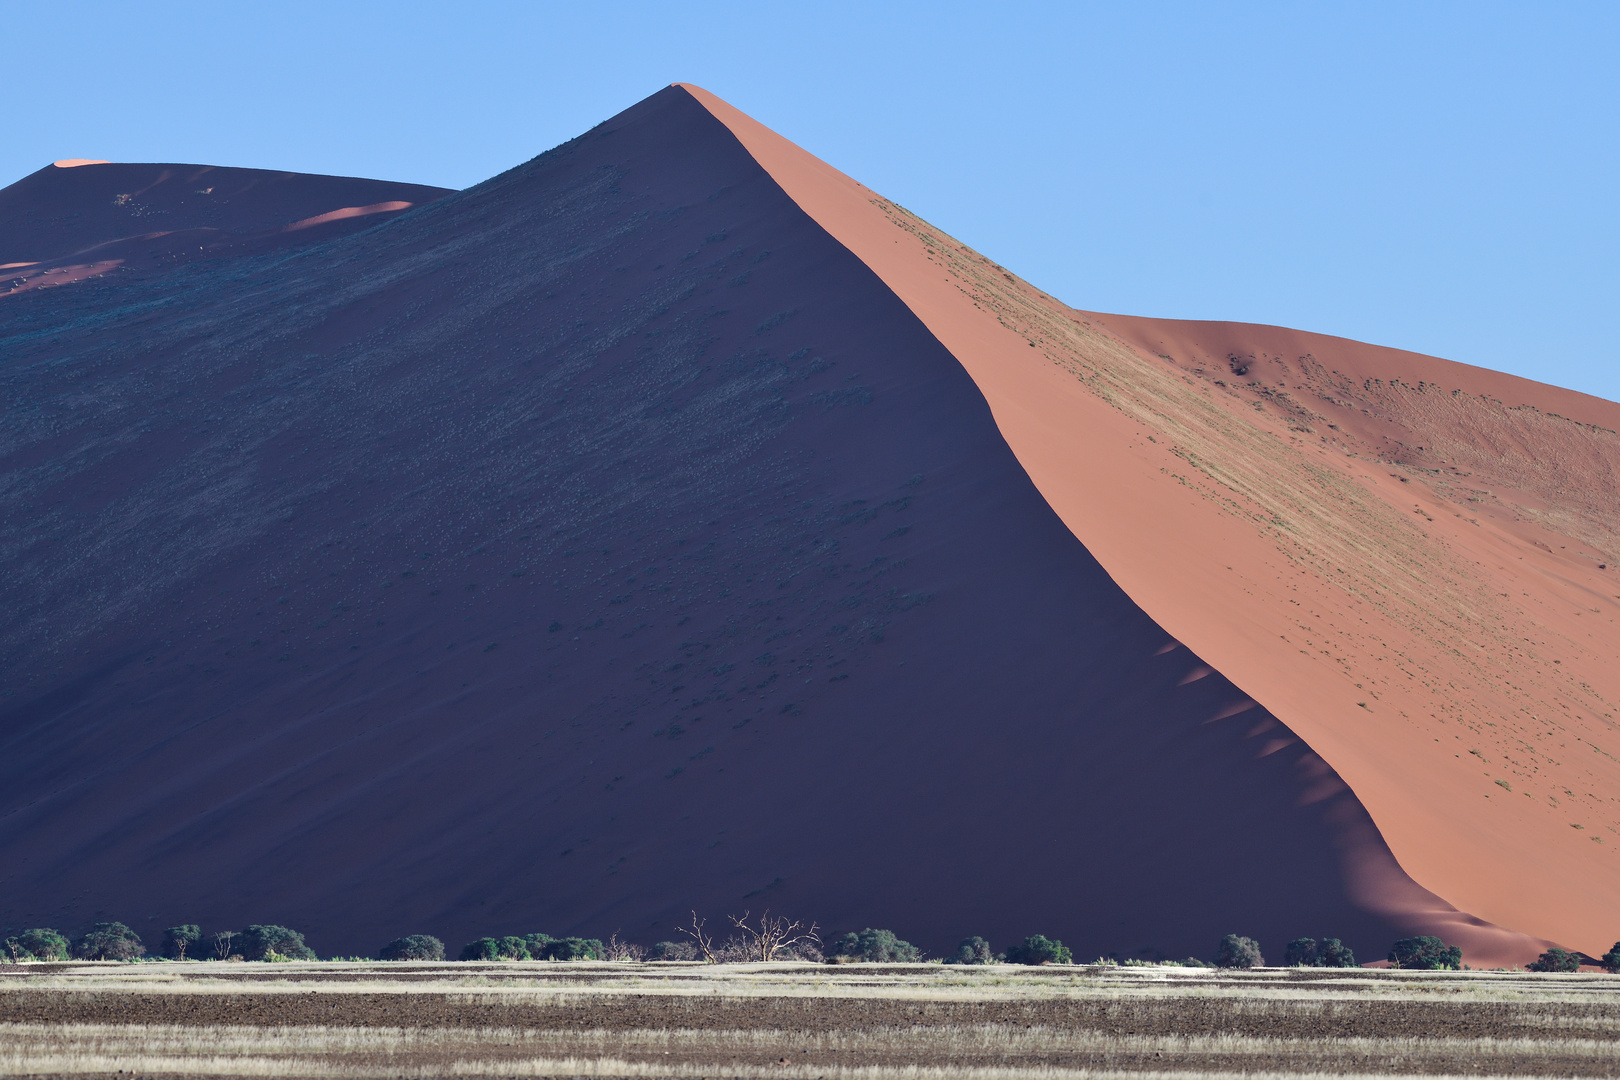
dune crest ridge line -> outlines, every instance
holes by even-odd
[[[1274,327],[1143,319],[1071,310],[699,88],[687,86],[812,217],[874,270],[970,372],[1018,459],[1057,514],[1144,611],[1286,723],[1351,786],[1403,868],[1420,884],[1481,919],[1598,953],[1613,941],[1620,888],[1620,647],[1615,625],[1620,545],[1620,405],[1434,358]]]

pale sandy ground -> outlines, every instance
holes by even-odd
[[[0,975],[0,1070],[9,1075],[148,1075],[320,1076],[555,1075],[839,1077],[989,1077],[1405,1075],[1615,1075],[1620,1069],[1620,980],[1608,975],[1553,976],[1272,969],[1239,973],[1152,967],[952,968],[921,966],[502,964],[414,964],[66,965],[47,974],[7,968]]]

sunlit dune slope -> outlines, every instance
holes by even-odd
[[[64,161],[44,168],[0,190],[0,294],[76,281],[114,271],[149,270],[200,256],[238,255],[329,239],[448,193],[447,189],[366,179],[184,164],[146,164]]]
[[[970,372],[1018,459],[1063,521],[1144,611],[1269,709],[1340,773],[1363,802],[1401,864],[1419,883],[1480,918],[1600,954],[1620,935],[1620,667],[1617,629],[1620,405],[1435,358],[1273,327],[1137,319],[1072,310],[700,90],[692,88],[805,210],[876,272]]]
[[[1406,932],[1441,932],[1482,961],[1525,958],[1545,944],[1463,914],[1402,874],[1356,797],[1294,731],[1138,608],[1031,482],[995,386],[984,389],[881,275],[811,218],[685,89],[671,88],[521,168],[358,233],[275,259],[217,259],[13,296],[0,311],[7,424],[0,431],[0,680],[0,888],[7,924],[81,924],[95,918],[297,925],[322,952],[364,951],[400,933],[613,932],[653,942],[694,907],[713,918],[767,907],[838,929],[885,925],[937,952],[968,934],[1059,936],[1080,954],[1208,955],[1221,933],[1256,934],[1273,957],[1298,934],[1341,936],[1368,959]],[[1091,465],[1132,460],[1127,441]]]

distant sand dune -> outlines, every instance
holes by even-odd
[[[377,223],[352,219],[397,212],[447,195],[446,189],[371,180],[192,165],[113,163],[83,159],[58,161],[0,191],[0,261],[57,267],[99,261],[116,254],[126,265],[126,272],[169,267],[177,260],[210,255],[239,255],[287,246],[286,233],[324,225],[328,236]]]

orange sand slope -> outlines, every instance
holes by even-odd
[[[807,212],[877,273],[965,366],[989,402],[1000,430],[1049,503],[1116,581],[1158,622],[1269,709],[1350,783],[1405,870],[1421,885],[1486,920],[1598,954],[1620,935],[1620,664],[1616,625],[1620,512],[1620,405],[1444,360],[1274,327],[1142,319],[1072,310],[697,88],[689,87]]]

